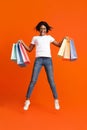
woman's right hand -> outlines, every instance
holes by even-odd
[[[21,43],[21,40],[18,40],[18,43]]]
[[[22,40],[18,40],[18,42],[24,45],[24,41]]]

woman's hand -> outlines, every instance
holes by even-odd
[[[24,46],[26,46],[26,45],[23,40],[18,40],[18,43],[20,43]]]
[[[70,41],[70,37],[66,36],[67,37],[63,38],[67,40]]]
[[[21,43],[21,40],[18,40],[18,43]]]
[[[29,45],[31,46],[27,46],[24,42],[23,40],[18,40],[18,43],[20,43],[24,46],[27,51],[31,52],[33,49],[35,45],[31,44]]]
[[[24,44],[23,40],[18,40],[18,42]]]

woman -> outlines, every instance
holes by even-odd
[[[34,36],[32,39],[30,46],[27,46],[21,39],[20,43],[21,41],[23,45],[27,51],[31,52],[36,45],[36,56],[33,69],[31,81],[28,88],[26,96],[26,102],[25,100],[24,110],[28,110],[30,103],[30,97],[33,89],[38,77],[38,75],[40,71],[42,66],[44,66],[47,76],[49,84],[50,84],[50,88],[51,88],[54,99],[54,101],[55,109],[59,110],[60,108],[58,97],[57,90],[56,92],[56,87],[54,81],[53,72],[53,68],[51,54],[50,45],[51,43],[58,47],[60,47],[62,42],[62,41],[58,43],[51,35],[47,35],[48,32],[50,32],[48,31],[52,29],[52,27],[48,25],[48,23],[44,21],[42,21],[38,23],[36,27],[36,30],[39,31],[39,35],[38,36]]]

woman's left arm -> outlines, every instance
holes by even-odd
[[[71,39],[67,36],[63,38],[62,41],[58,42],[56,40],[52,42],[55,46],[60,47],[61,47],[61,45],[64,39],[70,40]]]
[[[61,47],[61,45],[63,41],[63,40],[59,42],[57,42],[56,40],[51,43],[58,47]]]

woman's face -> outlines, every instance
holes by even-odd
[[[41,24],[40,31],[40,35],[42,36],[46,35],[47,31],[47,30],[46,26],[42,25]]]

